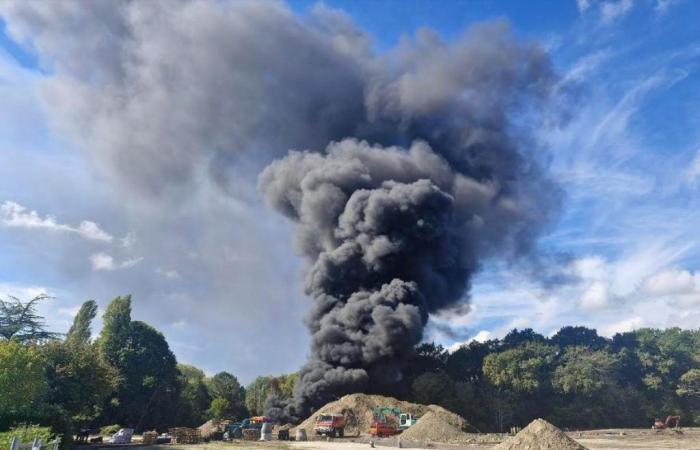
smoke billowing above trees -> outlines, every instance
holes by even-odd
[[[98,168],[125,191],[138,193],[138,197],[187,195],[188,187],[204,176],[227,192],[237,192],[242,167],[262,167],[278,156],[261,174],[258,182],[268,204],[297,223],[296,246],[309,263],[305,289],[313,301],[307,323],[312,336],[311,354],[301,373],[291,411],[300,414],[332,398],[354,390],[380,390],[401,379],[401,363],[420,339],[429,314],[465,304],[471,280],[484,258],[526,255],[558,209],[559,191],[547,177],[529,131],[540,123],[555,80],[545,52],[535,44],[517,40],[503,21],[475,25],[448,43],[426,28],[389,51],[375,52],[370,37],[341,12],[319,5],[308,15],[298,17],[282,4],[269,2],[123,2],[86,8],[79,2],[28,3],[11,1],[0,5],[10,33],[18,39],[31,39],[43,63],[58,74],[44,82],[45,98],[57,124],[81,140]]]

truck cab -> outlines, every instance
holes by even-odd
[[[344,437],[345,420],[345,416],[341,414],[322,414],[317,417],[314,431],[316,435],[324,435],[332,437]]]

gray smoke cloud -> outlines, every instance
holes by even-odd
[[[517,44],[501,22],[475,27],[454,44],[444,44],[428,31],[382,59],[382,66],[390,68],[367,80],[365,90],[366,122],[357,124],[355,136],[332,143],[320,152],[299,151],[275,161],[260,174],[259,185],[269,205],[297,223],[296,247],[309,263],[305,292],[314,300],[306,321],[312,336],[310,356],[301,373],[292,404],[281,407],[277,398],[269,412],[286,418],[305,415],[318,406],[347,393],[359,391],[389,392],[401,379],[402,363],[422,337],[429,315],[466,302],[471,279],[483,258],[494,255],[509,257],[527,254],[558,204],[558,190],[543,174],[535,156],[528,152],[526,134],[516,134],[513,119],[520,101],[531,107],[546,98],[552,77],[545,55],[535,47]]]
[[[561,195],[544,171],[546,159],[531,139],[531,128],[542,124],[555,80],[546,53],[536,44],[517,40],[504,20],[475,25],[449,43],[425,28],[387,52],[374,52],[371,38],[343,13],[320,5],[304,16],[297,16],[280,2],[151,1],[147,2],[7,2],[0,3],[0,12],[12,36],[33,46],[50,75],[43,85],[44,97],[55,127],[70,134],[104,176],[122,193],[144,232],[143,242],[183,242],[196,248],[159,249],[144,260],[180,261],[183,253],[206,255],[215,270],[203,272],[194,297],[231,303],[224,250],[245,241],[244,236],[258,232],[249,216],[236,221],[252,209],[221,200],[220,194],[255,206],[252,177],[268,164],[257,181],[268,205],[297,223],[296,246],[308,263],[305,288],[312,301],[306,323],[311,333],[311,350],[291,404],[275,408],[299,415],[348,391],[384,389],[401,378],[401,364],[421,337],[429,315],[467,303],[471,279],[486,257],[511,258],[530,254],[537,237],[556,214]],[[158,205],[179,210],[178,226],[160,226],[171,211]],[[219,225],[206,220],[207,233],[197,227],[201,217],[227,217]],[[201,286],[220,286],[213,294]]]

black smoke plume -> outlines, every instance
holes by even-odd
[[[400,380],[402,363],[419,341],[430,313],[446,311],[467,302],[471,278],[485,258],[526,255],[557,209],[559,192],[543,171],[543,162],[529,131],[550,118],[545,112],[555,82],[546,53],[535,44],[517,41],[504,21],[476,25],[448,43],[426,28],[389,51],[375,52],[371,38],[341,12],[320,5],[301,17],[279,2],[130,1],[100,2],[32,2],[0,1],[0,12],[10,34],[19,41],[30,41],[51,76],[42,85],[42,95],[57,127],[77,139],[104,177],[148,206],[136,210],[139,215],[152,209],[148,199],[170,198],[166,205],[197,204],[196,212],[209,203],[195,196],[207,194],[210,181],[232,196],[246,197],[245,181],[252,171],[293,149],[300,149],[268,165],[258,180],[268,204],[297,223],[297,247],[309,264],[305,290],[313,300],[307,323],[312,335],[311,351],[290,404],[275,403],[277,413],[303,415],[326,401],[352,391],[382,391]],[[218,220],[203,232],[197,227],[185,236],[222,236],[198,250],[202,254],[220,254],[227,235],[234,235],[233,220]],[[199,216],[195,213],[191,222],[200,225],[202,217],[219,217],[219,201]],[[156,216],[170,217],[167,208]]]
[[[544,176],[537,158],[529,148],[527,132],[515,126],[516,120],[525,120],[546,99],[552,78],[546,56],[535,47],[516,43],[502,23],[478,26],[449,46],[427,32],[417,42],[381,59],[383,70],[368,79],[363,89],[366,112],[362,121],[346,125],[356,132],[321,149],[293,152],[267,166],[258,181],[269,205],[297,223],[296,247],[310,262],[305,287],[313,302],[306,323],[312,335],[310,357],[301,370],[293,401],[285,406],[276,398],[268,412],[280,418],[303,417],[317,407],[346,393],[391,391],[402,379],[402,364],[422,337],[429,315],[466,302],[471,279],[483,258],[496,255],[508,257],[526,254],[558,203],[557,188]]]

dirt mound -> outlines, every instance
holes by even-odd
[[[456,442],[460,442],[468,439],[468,436],[459,428],[460,422],[451,417],[453,414],[447,415],[431,411],[429,411],[424,415],[413,425],[401,434],[401,439],[424,442],[441,442],[445,443]]]
[[[442,421],[460,430],[465,427],[466,423],[462,417],[436,405],[424,405],[398,400],[394,398],[377,395],[351,394],[325,405],[295,428],[304,428],[308,435],[312,436],[317,416],[322,414],[343,413],[348,418],[346,423],[345,436],[355,436],[367,434],[373,415],[373,409],[377,407],[395,407],[406,413],[410,413],[416,416],[423,416],[429,412],[431,412]],[[389,414],[388,420],[395,420]]]
[[[494,448],[494,450],[586,450],[586,448],[575,441],[555,426],[542,419],[536,419],[525,428],[515,435],[511,437]]]
[[[212,419],[198,427],[202,438],[209,440],[220,440],[222,435],[226,430],[231,421],[227,420],[220,420]]]

